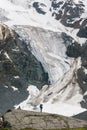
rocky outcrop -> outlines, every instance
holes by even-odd
[[[8,27],[5,25],[1,25],[0,23],[0,107],[0,111],[3,110],[11,108],[16,104],[20,103],[22,101],[27,98],[28,94],[27,89],[28,85],[32,84],[38,86],[39,90],[40,89],[42,85],[47,83],[48,81],[48,76],[40,62],[34,57],[28,48],[26,44],[23,40],[20,40],[20,37],[13,31]],[[4,97],[3,95],[4,93]]]
[[[83,95],[84,93],[83,100],[80,102],[82,107],[87,108],[87,93],[86,95],[87,87],[87,75],[86,71],[87,67],[87,50],[86,52],[87,48],[87,42],[84,42],[86,43],[82,45],[82,46],[76,43],[74,43],[68,46],[67,49],[66,54],[70,57],[75,57],[76,58],[81,57],[81,67],[80,65],[79,70],[78,68],[76,74],[77,76],[76,82],[80,85],[79,86],[81,89]]]
[[[75,118],[82,120],[87,120],[87,111],[86,111],[84,112],[83,112],[73,116]]]
[[[43,12],[43,7],[41,10],[41,6],[44,7],[46,7],[46,5],[38,2],[34,2],[33,5],[33,6],[36,10],[37,12],[44,15],[45,14],[47,13],[44,11]]]
[[[7,120],[9,122],[13,130],[17,130],[15,129],[19,130],[25,128],[34,128],[38,130],[49,129],[68,128],[74,128],[87,127],[87,125],[86,121],[82,121],[77,119],[71,118],[66,117],[58,115],[45,113],[41,113],[29,111],[15,110],[11,110],[13,111],[9,112],[4,115],[6,121]]]
[[[82,18],[79,17],[84,13],[84,6],[85,6],[82,1],[81,3],[80,1],[77,3],[76,4],[74,0],[62,1],[56,1],[52,0],[51,6],[51,10],[50,11],[52,12],[52,16],[57,20],[60,20],[63,25],[68,27],[75,28],[79,28],[81,25]]]
[[[77,36],[78,36],[82,38],[87,38],[87,19],[86,19],[82,22],[82,26],[80,28],[79,33],[78,31]]]

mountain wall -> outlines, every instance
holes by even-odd
[[[15,32],[5,25],[0,24],[0,105],[1,103],[0,111],[4,111],[10,108],[14,107],[15,104],[19,104],[22,101],[27,98],[29,94],[27,90],[28,85],[33,84],[33,85],[37,85],[39,89],[40,89],[42,85],[46,84],[48,81],[48,75],[45,71],[42,65],[28,49],[26,44],[24,41],[20,40],[18,34],[15,33]]]

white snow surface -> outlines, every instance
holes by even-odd
[[[36,105],[37,104],[33,104],[37,94],[37,97],[40,93],[36,86],[32,85],[30,85],[27,90],[29,91],[29,97],[24,101],[18,105],[15,105],[16,110],[18,108],[19,108],[20,105],[20,108],[24,110],[28,110],[33,111],[31,110],[38,112],[40,112],[40,110],[39,106],[41,102],[43,105],[43,112],[52,113],[61,115],[68,116],[68,117],[73,116],[79,113],[86,111],[86,109],[81,108],[79,105],[77,106],[70,104],[69,104],[65,102],[59,101],[55,103],[54,104],[51,98],[50,99],[48,102],[39,101],[42,99],[40,98],[38,98],[39,103]],[[44,86],[45,88],[48,86]]]
[[[5,21],[4,23],[10,26],[11,28],[14,25],[30,25],[32,26],[39,27],[51,30],[57,32],[64,32],[73,37],[78,43],[79,40],[79,43],[84,43],[85,40],[86,42],[86,39],[77,37],[76,33],[77,31],[77,29],[72,30],[72,28],[65,27],[64,25],[63,25],[58,21],[53,18],[51,12],[49,10],[51,6],[51,1],[49,0],[20,0],[22,1],[18,0],[0,0],[0,8],[4,10],[4,12],[2,12],[2,15],[6,16],[9,20]],[[39,2],[44,4],[45,6],[44,11],[47,13],[44,15],[42,15],[36,12],[36,10],[32,7],[32,3],[34,2]],[[85,17],[87,13],[86,11],[82,14],[81,18],[85,18]],[[84,8],[86,8],[87,2],[85,1],[83,1],[85,6]],[[80,0],[75,0],[73,1],[77,4],[79,1]]]

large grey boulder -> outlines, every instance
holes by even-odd
[[[87,122],[85,121],[80,120],[72,118],[62,116],[53,114],[38,112],[27,111],[21,110],[12,110],[12,111],[5,114],[4,116],[6,121],[8,121],[11,125],[13,130],[17,130],[15,129],[19,130],[25,128],[34,128],[39,130],[48,129],[66,128],[74,128],[87,127]]]

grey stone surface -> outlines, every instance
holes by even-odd
[[[34,128],[39,130],[48,129],[64,128],[69,128],[67,127],[72,128],[83,127],[87,126],[87,122],[85,121],[80,120],[72,118],[62,116],[58,115],[45,113],[35,112],[30,111],[18,110],[12,110],[12,111],[5,114],[4,116],[6,121],[8,121],[11,125],[13,129],[13,130],[17,129],[19,130],[23,128]]]

